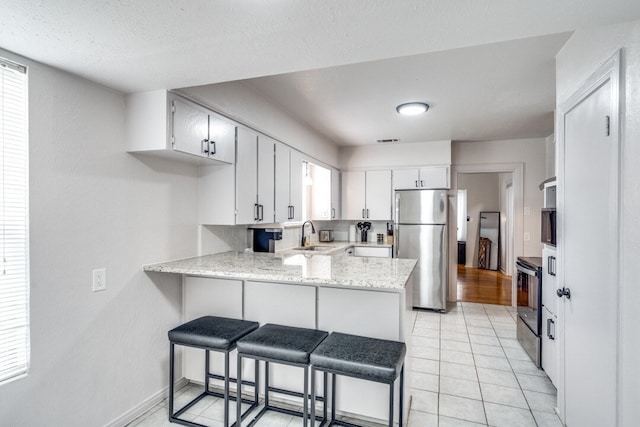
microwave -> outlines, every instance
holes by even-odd
[[[543,208],[541,212],[541,242],[548,245],[556,246],[556,208]]]

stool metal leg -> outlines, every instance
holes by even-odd
[[[332,374],[332,381],[331,400],[331,404],[332,402],[331,409],[331,418],[330,425],[332,424],[335,419],[335,409],[336,383],[336,374]]]
[[[303,427],[307,427],[308,405],[309,376],[309,369],[306,367],[304,367],[304,375],[303,398]]]
[[[323,400],[323,419],[326,423],[327,417],[327,400],[328,380],[328,376],[327,372],[323,372],[323,395],[324,393]],[[315,399],[313,402],[314,402],[315,405]],[[311,422],[315,422],[315,419],[314,421]]]
[[[209,378],[210,358],[210,351],[205,349],[205,369],[204,373],[205,383],[205,392],[209,394]]]
[[[393,427],[394,413],[394,394],[395,382],[391,382],[390,386],[389,407],[389,421],[388,425],[389,427]]]
[[[311,380],[310,384],[311,390],[311,413],[310,417],[311,421],[311,425],[313,426],[315,422],[315,411],[316,393],[316,389],[315,381],[316,371],[314,367],[312,367],[311,370]]]
[[[270,407],[269,406],[269,378],[270,374],[269,369],[269,362],[265,360],[265,392],[264,403],[266,408]],[[256,359],[256,363],[260,363],[257,361]]]
[[[404,364],[401,369],[400,378],[399,404],[399,427],[403,427],[403,412],[404,382]]]
[[[229,366],[229,353],[227,350],[225,353],[225,366],[224,370],[225,374],[224,387],[224,427],[229,427]],[[236,402],[238,409],[241,405],[241,397],[242,396],[238,395]],[[208,377],[207,382],[208,384]]]
[[[175,344],[170,343],[170,367],[169,390],[169,418],[171,421],[172,415],[173,417],[174,397],[174,358]]]
[[[241,399],[242,393],[241,395],[242,378],[241,380],[242,372],[242,356],[238,351],[237,358],[237,385],[236,408],[236,421],[235,426],[240,427],[242,423],[241,406]],[[257,376],[255,380],[257,388]]]

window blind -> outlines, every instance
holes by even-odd
[[[29,367],[29,305],[28,242],[28,193],[27,80],[26,67],[1,58],[0,60],[0,240],[0,383],[11,380],[26,373]]]

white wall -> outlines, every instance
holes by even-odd
[[[241,82],[232,82],[186,88],[180,89],[179,92],[255,129],[283,142],[314,158],[334,167],[338,165],[338,147],[334,142],[327,139],[308,126],[283,112],[281,108],[263,97]]]
[[[195,255],[197,248],[197,173],[193,167],[168,161],[127,154],[124,150],[124,94],[0,50],[0,55],[29,65],[30,164],[31,364],[29,375],[25,378],[0,386],[0,425],[9,426],[101,426],[113,420],[167,385],[168,359],[167,331],[181,320],[181,287],[179,278],[168,275],[147,276],[140,267],[146,263]],[[107,268],[107,291],[91,293],[92,268]]]
[[[385,143],[373,145],[341,147],[339,154],[339,168],[346,170],[354,168],[380,167],[389,168],[407,166],[451,165],[451,140],[439,141],[416,143]]]
[[[640,256],[640,223],[635,219],[640,209],[640,169],[637,164],[640,157],[640,120],[640,26],[640,20],[629,23],[577,31],[559,53],[556,60],[557,104],[561,104],[601,65],[616,51],[622,47],[622,73],[621,84],[623,92],[621,110],[621,184],[622,196],[620,246],[621,266],[619,287],[620,291],[620,334],[621,349],[619,374],[620,382],[620,426],[635,426],[640,417],[640,366],[637,362],[640,346],[640,287],[637,282],[637,261]],[[597,164],[598,159],[593,159],[593,165]],[[604,204],[607,195],[602,195]]]
[[[467,225],[466,266],[478,267],[479,236],[480,212],[487,211],[499,211],[498,173],[471,173],[469,174],[459,174],[457,181],[457,189],[467,189],[467,216],[471,217]],[[498,242],[493,242],[494,245]]]
[[[524,195],[523,193],[524,208],[529,208],[530,212],[529,216],[524,215],[524,212],[515,212],[515,215],[523,215],[523,232],[529,232],[531,237],[529,242],[525,241],[522,249],[515,247],[514,256],[528,256],[537,257],[541,256],[542,248],[540,232],[540,212],[543,205],[543,195],[538,186],[546,177],[546,167],[545,138],[540,138],[528,139],[481,142],[454,142],[452,146],[453,165],[499,164],[504,163],[524,163]]]

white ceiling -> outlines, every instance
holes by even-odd
[[[463,78],[457,84],[471,85],[464,72],[465,64],[491,75],[498,66],[471,49],[472,61],[447,50],[560,33],[590,26],[626,21],[640,17],[640,2],[632,0],[540,0],[527,2],[508,0],[232,0],[220,1],[198,0],[46,0],[0,0],[0,47],[126,92],[166,88],[178,88],[418,55],[405,60],[415,64],[428,63],[428,72],[444,82],[454,80],[447,70],[438,69],[439,61],[463,62],[455,69]],[[497,94],[498,77],[490,81],[474,76],[477,91],[498,115],[508,109],[522,109],[511,124],[475,109],[475,115],[463,111],[458,105],[446,106],[445,87],[421,86],[413,93],[397,92],[393,100],[421,96],[434,103],[431,118],[448,110],[448,117],[441,116],[433,134],[420,135],[420,130],[408,131],[402,140],[429,140],[434,135],[450,135],[455,139],[482,139],[510,135],[509,127],[524,129],[521,135],[539,135],[548,121],[540,118],[540,103],[546,103],[549,112],[548,93],[521,105],[513,102],[524,95],[536,95],[531,83],[509,81],[518,77],[501,70],[512,91]],[[370,119],[371,133],[358,136],[367,122],[355,120],[357,114],[345,108],[337,119],[330,99],[318,97],[317,116],[307,119],[311,125],[341,143],[364,143],[373,138],[397,137],[400,128],[375,129]],[[310,81],[305,90],[320,89],[340,80],[335,71],[327,70],[327,74],[308,73]],[[539,60],[559,46],[560,40],[553,38],[529,41]],[[483,47],[507,68],[520,71],[525,64],[514,64],[500,53],[501,47]],[[377,68],[379,73],[387,67],[401,78],[402,61],[386,61]],[[502,46],[523,61],[529,61],[517,46],[508,44]],[[292,99],[281,99],[282,105],[301,103],[293,98],[304,90],[289,87]],[[393,86],[394,82],[386,81],[372,72],[375,85]],[[541,85],[549,78],[527,73]],[[365,87],[369,72],[361,74],[359,85]],[[286,87],[286,77],[278,77],[274,81]],[[360,68],[365,64],[346,69],[347,76]],[[480,125],[490,120],[493,133]],[[381,112],[372,111],[368,117],[380,117]],[[376,101],[374,91],[369,91],[369,100]],[[464,91],[460,90],[452,95],[465,96]],[[393,92],[393,87],[387,87],[384,92]]]

